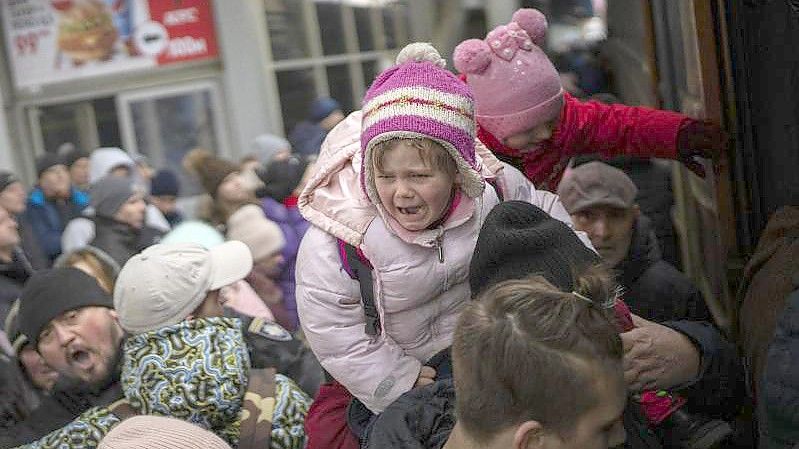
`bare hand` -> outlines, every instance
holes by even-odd
[[[419,375],[415,384],[414,388],[418,387],[422,387],[431,384],[435,381],[436,371],[432,368],[428,366],[422,366]]]
[[[698,374],[700,363],[700,355],[698,350],[688,338],[679,332],[664,326],[633,315],[633,321],[637,328],[621,334],[624,351],[623,363],[625,372],[625,379],[630,390],[636,392],[647,390],[656,390],[667,389],[693,380]]]

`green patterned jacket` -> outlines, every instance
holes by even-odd
[[[237,320],[228,318],[208,318],[188,321],[154,331],[131,336],[125,341],[121,381],[126,399],[141,414],[169,416],[186,420],[214,432],[235,447],[238,440],[243,398],[245,394],[250,361]],[[277,374],[275,378],[276,388],[270,447],[274,449],[302,449],[305,443],[304,422],[311,400],[290,378]],[[19,447],[26,449],[95,449],[100,441],[121,420],[105,407],[95,407],[85,412],[69,424],[33,443]]]

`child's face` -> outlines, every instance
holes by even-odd
[[[390,149],[386,149],[382,158],[382,170],[375,167],[375,183],[379,198],[386,211],[404,228],[410,231],[424,230],[441,218],[447,210],[453,192],[455,177],[431,166],[421,157],[419,149],[402,141]]]
[[[502,139],[502,143],[508,147],[519,150],[523,153],[534,151],[543,142],[551,138],[553,132],[558,122],[559,117],[554,119],[540,124],[521,132]]]
[[[243,178],[238,171],[227,176],[217,189],[217,198],[222,201],[233,204],[243,203],[246,202],[249,197],[249,193],[245,186]]]

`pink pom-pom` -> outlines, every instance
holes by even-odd
[[[491,63],[491,50],[485,41],[477,39],[470,39],[463,42],[456,47],[453,56],[455,68],[461,73],[468,74],[479,74],[485,71]]]
[[[524,8],[516,11],[512,17],[512,22],[516,22],[521,28],[527,32],[531,39],[536,45],[540,46],[544,44],[548,25],[545,15],[536,9],[530,8]]]

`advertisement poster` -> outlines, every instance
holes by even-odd
[[[16,87],[20,89],[29,88],[89,77],[109,75],[160,66],[178,62],[215,58],[218,52],[210,0],[0,0],[3,10],[3,25],[8,53]]]

